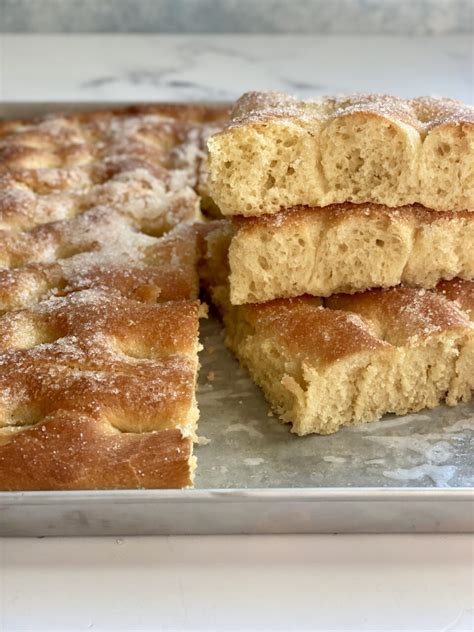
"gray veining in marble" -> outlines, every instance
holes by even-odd
[[[281,90],[304,97],[357,91],[378,92],[408,97],[424,94],[444,95],[470,102],[474,100],[473,81],[472,38],[467,35],[419,36],[345,35],[142,35],[68,35],[0,35],[0,101],[44,102],[49,101],[113,101],[128,102],[166,100],[190,101],[234,100],[247,90]]]
[[[88,32],[201,33],[364,33],[417,35],[426,34],[473,33],[474,5],[473,0],[0,0],[0,33],[84,33]]]

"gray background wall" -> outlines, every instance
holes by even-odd
[[[0,0],[0,32],[8,33],[115,32],[208,33],[341,33],[415,34],[468,33],[473,32],[474,0]]]

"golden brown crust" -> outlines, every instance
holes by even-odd
[[[179,430],[165,430],[147,433],[116,433],[108,424],[94,418],[60,412],[39,424],[18,432],[0,432],[0,489],[9,491],[141,488],[174,488],[187,487],[192,484],[189,462],[192,457],[192,439],[183,437]]]
[[[195,343],[196,321],[198,314],[198,301],[179,300],[160,304],[148,304],[126,299],[118,292],[91,290],[72,294],[68,297],[56,297],[40,303],[28,310],[15,311],[4,315],[0,320],[0,353],[25,347],[15,341],[30,341],[28,334],[32,331],[40,335],[40,339],[34,339],[35,346],[71,335],[81,342],[92,337],[99,339],[104,336],[124,344],[129,340],[129,345],[139,345],[143,351],[147,350],[147,357],[158,357],[162,354],[189,352]]]
[[[37,488],[41,489],[134,486],[140,480],[140,486],[174,486],[178,480],[190,485],[192,464],[189,460],[196,419],[194,393],[197,366],[198,302],[188,301],[149,305],[123,298],[117,293],[90,290],[43,302],[31,309],[13,312],[0,319],[0,489]],[[151,449],[170,459],[170,463],[150,462]],[[36,462],[45,474],[36,478],[33,466]],[[25,470],[17,481],[16,473],[19,467]],[[54,453],[46,455],[41,451],[54,448]],[[142,479],[137,478],[137,471],[143,472]],[[32,462],[25,469],[24,459]],[[133,452],[142,447],[144,452]]]
[[[473,321],[474,319],[474,282],[466,282],[460,279],[455,279],[451,281],[441,281],[437,286],[438,291],[452,301],[458,304],[460,308],[468,314]]]
[[[260,304],[246,305],[238,308],[244,319],[262,332],[277,337],[289,351],[317,362],[330,363],[362,351],[388,348],[392,346],[401,346],[442,331],[470,328],[468,315],[462,312],[456,304],[446,298],[447,288],[443,293],[409,288],[398,287],[384,290],[377,289],[351,295],[341,294],[322,299],[310,297],[301,297],[290,299],[278,299]],[[457,287],[458,293],[466,296],[473,293],[474,281],[462,281],[458,279],[444,284],[445,288]]]
[[[195,219],[198,206],[198,197],[188,185],[189,174],[181,170],[171,170],[152,165],[144,160],[115,157],[86,167],[22,170],[0,175],[0,225],[2,229],[18,231],[30,230],[49,222],[64,220],[72,220],[91,209],[103,206],[112,207],[133,225],[157,236],[168,230],[182,221]]]
[[[1,140],[0,181],[0,312],[28,306],[51,295],[91,288],[120,289],[124,295],[146,301],[196,298],[198,291],[195,238],[191,229],[177,225],[199,219],[199,199],[194,189],[201,159],[203,126],[223,115],[222,110],[164,105],[140,107],[81,114],[55,115],[34,121],[7,125]]]
[[[4,249],[0,257],[0,263],[9,263],[13,267],[0,269],[0,312],[29,306],[51,295],[93,288],[108,288],[120,291],[125,296],[148,302],[197,298],[198,291],[196,234],[193,226],[181,225],[162,237],[157,239],[135,231],[114,212],[108,209],[95,209],[70,222],[49,224],[29,233],[8,233],[0,237]]]
[[[195,138],[201,125],[225,119],[227,109],[202,106],[183,106],[146,106],[67,114],[57,114],[41,117],[32,121],[9,122],[0,127],[0,170],[23,168],[27,169],[69,167],[84,165],[115,155],[146,159],[155,164],[169,165],[179,159],[181,153],[175,148],[188,144],[190,135]]]
[[[364,350],[382,349],[387,346],[385,342],[377,338],[361,319],[342,312],[325,309],[321,300],[308,297],[301,297],[292,299],[278,299],[262,304],[241,306],[243,317],[263,335],[274,336],[286,347],[291,354],[295,354],[301,358],[316,358],[317,362],[329,363]]]
[[[191,486],[194,467],[192,447],[198,413],[195,401],[199,318],[196,229],[191,224],[200,217],[199,198],[195,191],[203,158],[203,141],[208,126],[217,126],[226,114],[223,108],[163,105],[48,116],[36,120],[0,123],[0,489],[68,489]]]
[[[444,295],[436,291],[426,291],[421,289],[397,287],[383,290],[377,289],[351,295],[335,295],[325,299],[325,305],[331,309],[348,311],[365,319],[380,338],[386,342],[395,346],[401,346],[430,336],[438,332],[457,328],[461,329],[469,327],[469,317]],[[474,285],[474,281],[466,281],[456,280],[457,284],[462,284],[466,291]],[[453,285],[451,280],[447,285]]]
[[[323,97],[319,99],[302,101],[285,93],[273,92],[251,92],[243,95],[236,103],[232,111],[230,120],[223,132],[234,127],[260,123],[283,118],[294,120],[309,118],[330,119],[358,113],[371,114],[399,121],[411,126],[421,133],[425,132],[437,126],[469,124],[474,124],[474,109],[468,105],[450,98],[422,97],[407,99],[382,94],[358,93],[337,97]]]
[[[211,123],[220,122],[224,123],[228,120],[231,109],[227,104],[205,105],[186,103],[164,103],[137,104],[126,106],[110,107],[87,111],[59,112],[26,119],[0,120],[0,137],[23,128],[37,125],[46,120],[59,118],[82,124],[95,123],[112,119],[131,117],[142,117],[148,115],[154,115],[184,122],[201,123]]]

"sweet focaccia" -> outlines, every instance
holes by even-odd
[[[346,202],[370,202],[395,207],[418,203],[438,211],[474,210],[474,108],[452,99],[423,97],[406,100],[395,97],[373,94],[357,94],[344,97],[326,97],[311,101],[301,101],[282,93],[251,92],[243,95],[234,107],[231,120],[225,129],[209,138],[209,183],[211,195],[224,215],[256,216],[275,213],[282,209],[302,205],[314,207]]]
[[[256,218],[234,218],[232,236],[229,250],[230,286],[230,299],[233,304],[263,302],[277,298],[295,297],[304,294],[327,296],[336,293],[351,293],[377,287],[390,287],[403,283],[413,287],[432,288],[441,280],[457,277],[468,279],[474,278],[474,213],[466,212],[448,213],[430,211],[420,206],[401,207],[396,209],[378,205],[349,203],[333,206],[314,208],[302,207]]]
[[[454,280],[441,282],[434,290],[401,287],[371,290],[355,294],[340,294],[325,298],[305,296],[237,306],[230,303],[226,263],[227,249],[232,234],[228,222],[217,223],[205,235],[206,261],[201,270],[207,290],[223,317],[227,335],[227,344],[263,391],[270,404],[284,422],[290,422],[294,433],[301,435],[312,433],[328,434],[336,432],[341,426],[378,420],[385,413],[403,414],[437,406],[441,401],[451,405],[471,399],[474,383],[474,281]]]
[[[453,405],[470,399],[474,385],[474,327],[465,311],[436,291],[402,288],[392,288],[387,290],[373,290],[353,295],[337,295],[324,300],[307,297],[280,299],[263,304],[242,306],[234,309],[226,319],[229,345],[263,390],[271,405],[283,421],[292,423],[292,431],[300,435],[311,433],[331,434],[344,425],[376,421],[385,413],[405,414],[436,406],[443,402]],[[463,284],[457,301],[468,303],[473,308],[473,281],[456,281]]]
[[[220,110],[183,106],[149,106],[142,108],[45,117],[33,122],[16,121],[0,123],[0,490],[153,487],[183,487],[191,485],[195,462],[192,452],[198,413],[195,400],[199,316],[196,233],[192,223],[200,218],[197,188],[207,127],[223,116]]]

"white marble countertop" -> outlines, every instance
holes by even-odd
[[[0,630],[289,630],[472,631],[474,584],[473,574],[474,552],[472,536],[314,536],[251,537],[46,539],[0,540]],[[55,101],[228,100],[249,89],[280,89],[304,96],[347,91],[380,91],[406,96],[421,94],[447,95],[473,102],[473,44],[468,36],[419,37],[335,36],[15,36],[0,36],[0,102]]]
[[[217,36],[135,35],[124,36],[110,35],[67,36],[61,35],[0,35],[0,100],[7,101],[185,100],[224,100],[236,98],[245,90],[260,89],[278,89],[305,96],[327,93],[358,91],[375,91],[407,96],[426,94],[446,95],[468,101],[473,101],[473,50],[469,35],[429,37],[367,36],[221,35]]]

